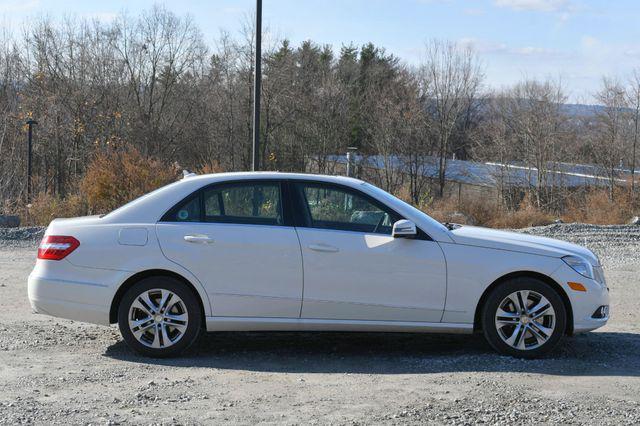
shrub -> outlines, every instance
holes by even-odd
[[[434,200],[421,208],[436,220],[443,222],[448,222],[472,225],[488,225],[499,212],[494,204],[481,199],[467,200],[459,205],[456,197],[447,197]]]
[[[88,167],[80,186],[80,191],[86,198],[90,214],[106,213],[150,191],[176,180],[179,176],[179,168],[176,164],[170,165],[156,159],[142,156],[140,152],[133,148],[122,151],[106,151],[96,154]]]
[[[32,225],[47,226],[54,218],[69,217],[73,217],[85,215],[87,211],[87,205],[83,198],[80,194],[71,195],[65,198],[59,198],[48,193],[44,193],[37,194],[30,204],[25,207],[20,211],[21,221],[21,225]]]
[[[526,195],[516,211],[500,211],[491,218],[486,225],[496,228],[511,228],[516,229],[534,226],[539,226],[551,224],[554,219],[552,215],[539,209],[532,204],[529,196]]]
[[[563,216],[563,220],[570,222],[578,222],[598,224],[619,224],[628,222],[634,214],[638,211],[630,192],[627,188],[615,188],[612,201],[608,190],[594,190],[582,196],[572,198],[567,204]]]

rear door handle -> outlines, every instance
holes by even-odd
[[[206,235],[185,235],[184,238],[185,241],[190,243],[203,244],[210,244],[214,242],[214,240],[208,236]]]
[[[312,244],[308,246],[308,248],[315,251],[324,252],[337,252],[340,250],[336,247],[325,244]]]

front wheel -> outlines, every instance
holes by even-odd
[[[176,356],[193,344],[199,336],[202,322],[202,313],[197,299],[193,292],[183,283],[173,278],[160,276],[145,278],[131,287],[124,295],[119,306],[118,315],[118,322],[121,333],[124,339],[131,348],[145,356],[162,358]]]
[[[483,332],[490,345],[500,353],[522,358],[536,358],[549,352],[559,343],[566,330],[566,310],[562,300],[554,288],[543,282],[534,278],[520,277],[508,281],[495,288],[489,296],[483,310],[482,319]]]

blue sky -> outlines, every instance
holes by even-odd
[[[624,79],[635,68],[640,68],[640,0],[296,0],[263,0],[264,24],[271,38],[287,37],[295,43],[307,39],[331,44],[338,48],[343,44],[354,43],[360,45],[370,41],[385,48],[410,64],[419,63],[425,42],[431,38],[446,39],[474,46],[483,62],[488,87],[499,88],[525,78],[561,78],[572,101],[590,102],[604,74]],[[191,14],[212,46],[222,28],[234,34],[244,20],[253,13],[255,0],[214,0],[206,1],[188,0],[160,2],[137,0],[82,1],[78,0],[0,0],[0,15],[5,26],[18,31],[27,18],[42,15],[55,17],[72,16],[110,20],[123,11],[133,14],[150,7],[156,2],[179,14]]]

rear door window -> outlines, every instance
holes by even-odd
[[[237,184],[215,188],[205,189],[203,194],[205,209],[204,222],[240,223],[275,225],[283,225],[283,219],[280,185],[276,183],[250,183],[246,184]]]
[[[245,181],[247,182],[226,183],[212,186],[202,189],[173,208],[163,217],[162,221],[179,222],[196,222],[229,223],[270,225],[284,225],[281,187],[280,182],[259,182]]]

